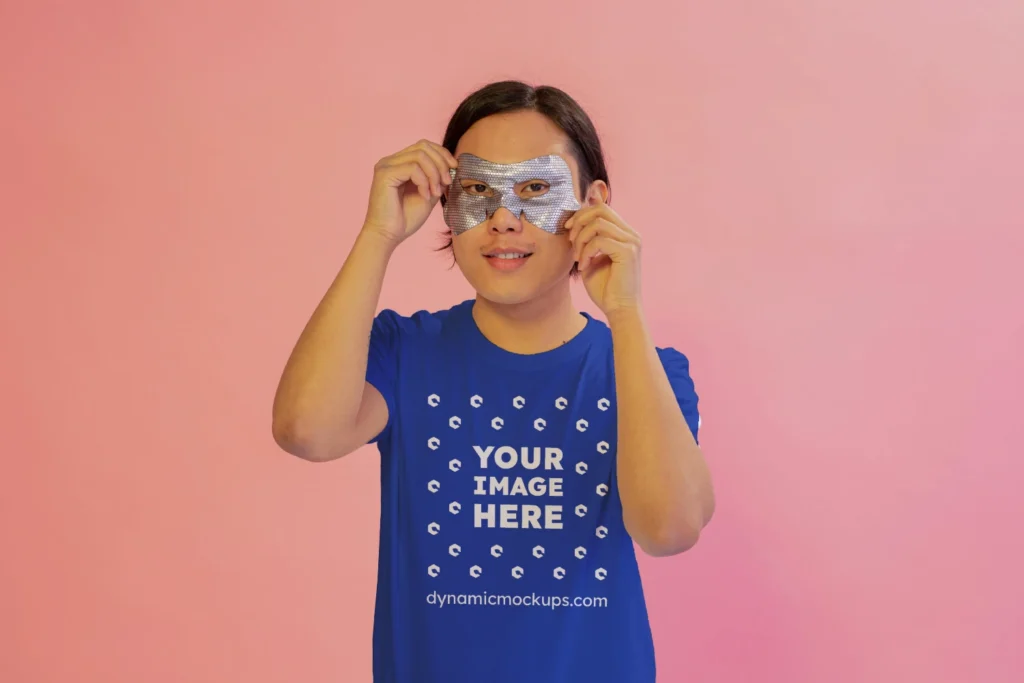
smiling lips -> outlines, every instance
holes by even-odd
[[[506,271],[516,270],[524,266],[526,262],[533,253],[522,249],[504,248],[489,250],[484,255],[490,265],[497,270]]]

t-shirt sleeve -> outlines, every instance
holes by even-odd
[[[695,439],[699,441],[698,434],[701,421],[698,405],[698,396],[696,392],[694,383],[690,375],[688,358],[680,352],[672,348],[658,349],[659,355],[676,398],[686,421]]]
[[[366,381],[378,390],[385,400],[388,411],[388,421],[381,433],[372,438],[369,443],[376,443],[387,431],[394,419],[396,404],[398,353],[398,345],[401,327],[399,314],[387,309],[380,312],[375,318],[371,328],[366,375]]]

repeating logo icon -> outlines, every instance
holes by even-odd
[[[427,573],[428,571],[429,576],[433,577],[437,577],[440,572],[440,567],[435,564],[433,564],[428,567]]]
[[[582,518],[587,514],[587,507],[582,504],[576,506],[575,511],[576,515]]]
[[[449,504],[449,510],[451,514],[458,514],[461,510],[461,505],[458,501],[454,501]]]
[[[595,577],[599,580],[605,580],[607,576],[607,571],[603,568],[598,568],[595,572]]]
[[[475,565],[470,568],[469,572],[472,578],[479,578],[482,573],[482,569],[479,565]]]
[[[514,407],[518,409],[522,409],[525,405],[526,401],[522,396],[516,396],[513,400]]]
[[[599,496],[604,496],[608,494],[609,488],[607,484],[602,483],[596,487],[596,491]]]
[[[493,545],[490,550],[492,556],[496,558],[501,557],[503,552],[503,548],[499,545]]]
[[[533,548],[532,552],[534,556],[538,559],[544,557],[545,550],[542,546],[538,545]]]
[[[606,398],[601,398],[597,403],[598,409],[602,411],[607,411],[610,406],[610,401]]]
[[[534,422],[534,428],[538,431],[543,431],[546,426],[546,421],[542,418],[537,418]]]
[[[577,421],[576,426],[577,430],[581,432],[585,432],[590,424],[585,419],[581,419]]]
[[[437,407],[440,403],[440,397],[436,394],[431,394],[427,399],[428,404],[432,407]]]
[[[428,441],[428,447],[432,450],[437,450],[440,445],[440,440],[436,437],[431,437]]]
[[[606,441],[602,441],[597,444],[597,451],[602,454],[607,454],[610,448],[610,444]]]
[[[453,544],[449,546],[449,554],[454,557],[458,557],[461,552],[461,547],[457,544]]]
[[[516,579],[520,579],[524,574],[523,568],[519,566],[514,566],[511,571],[511,575]]]
[[[440,530],[440,525],[435,522],[431,522],[428,526],[428,532],[432,535],[437,535]]]
[[[432,493],[436,493],[440,488],[440,483],[436,480],[432,480],[427,484],[428,490]]]
[[[586,555],[586,549],[582,546],[578,546],[574,552],[575,556],[579,559],[584,559]]]
[[[499,430],[503,427],[504,423],[503,419],[500,417],[496,417],[491,421],[492,429]]]
[[[602,539],[608,536],[608,528],[604,526],[598,526],[595,533],[597,537]]]
[[[556,398],[555,405],[558,410],[563,410],[567,407],[568,403],[567,399],[563,397]]]
[[[454,472],[460,471],[461,467],[461,462],[457,459],[452,459],[449,463],[449,469]]]
[[[577,473],[581,475],[586,474],[588,467],[587,463],[583,462],[579,462],[576,466]]]
[[[476,408],[480,407],[483,403],[483,399],[480,395],[475,395],[471,397],[470,402],[472,407]]]
[[[556,567],[553,572],[553,577],[559,580],[564,578],[566,574],[565,568],[560,567]]]
[[[461,426],[462,422],[460,416],[452,416],[449,420],[449,424],[452,429],[457,429]]]

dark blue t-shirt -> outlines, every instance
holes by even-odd
[[[381,513],[379,563],[373,638],[373,667],[375,683],[652,683],[655,679],[654,649],[633,543],[624,528],[615,467],[617,432],[613,356],[609,327],[589,316],[584,331],[554,351],[521,356],[499,348],[483,336],[472,317],[472,300],[445,311],[401,316],[387,309],[376,317],[371,335],[367,380],[384,395],[390,420],[376,441],[381,454]],[[671,349],[657,350],[694,437],[699,421],[696,396],[685,355]]]

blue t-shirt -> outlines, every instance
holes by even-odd
[[[652,683],[655,679],[654,647],[633,542],[624,528],[615,467],[617,432],[613,357],[610,328],[589,316],[583,332],[556,349],[535,355],[512,354],[491,343],[474,323],[471,299],[445,311],[401,316],[387,309],[376,317],[371,334],[367,380],[383,394],[389,408],[389,423],[375,440],[381,453],[381,506],[379,563],[373,638],[373,670],[375,683]],[[657,350],[694,437],[699,423],[697,400],[685,355],[671,349]]]

